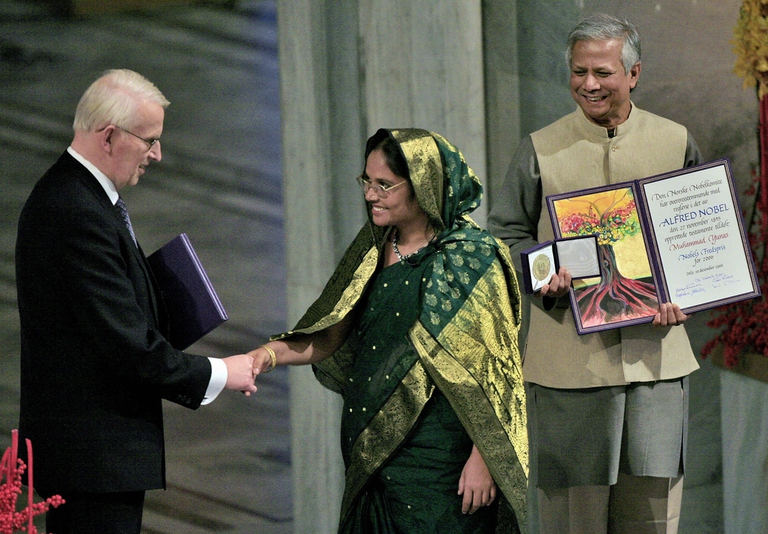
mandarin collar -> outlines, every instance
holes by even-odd
[[[637,107],[630,101],[631,107],[630,116],[622,123],[615,128],[615,133],[611,138],[606,127],[595,125],[584,113],[579,106],[576,111],[578,118],[579,126],[589,140],[596,142],[609,142],[627,134],[634,126],[636,122],[637,112]]]

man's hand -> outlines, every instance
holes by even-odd
[[[243,354],[222,358],[227,368],[227,381],[225,387],[227,389],[241,391],[247,396],[257,391],[254,381],[254,358],[250,355]]]
[[[540,298],[546,297],[557,298],[567,294],[570,288],[572,279],[571,275],[567,269],[562,266],[557,273],[552,275],[551,279],[547,284],[543,285],[541,290],[534,294]]]
[[[478,510],[481,506],[488,506],[495,501],[497,489],[494,481],[482,457],[477,448],[473,445],[472,451],[462,471],[459,483],[458,494],[463,495],[462,512],[471,514]]]
[[[673,326],[682,324],[687,320],[687,316],[683,313],[678,305],[673,303],[662,303],[659,307],[659,312],[654,317],[652,325],[657,326]]]

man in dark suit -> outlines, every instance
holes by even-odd
[[[161,161],[160,139],[167,100],[153,84],[133,71],[113,69],[94,82],[82,97],[76,111],[72,145],[36,184],[23,209],[19,222],[16,250],[16,272],[21,331],[21,382],[20,435],[31,440],[35,451],[35,486],[43,497],[59,493],[67,503],[49,511],[45,521],[48,533],[140,533],[145,490],[165,487],[162,398],[194,409],[213,400],[224,388],[253,393],[253,358],[244,354],[221,359],[188,354],[173,348],[164,337],[164,316],[152,275],[127,218],[120,210],[119,190],[136,184],[150,162]]]

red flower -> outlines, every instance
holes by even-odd
[[[27,466],[18,456],[18,430],[12,430],[12,445],[5,452],[0,463],[0,534],[11,534],[18,531],[25,531],[29,534],[37,534],[37,530],[33,523],[33,517],[45,513],[50,506],[57,507],[65,502],[58,494],[42,502],[34,503],[33,498],[34,494],[32,464],[32,448],[30,440],[26,440],[27,455],[29,463],[28,482],[28,502],[27,507],[20,511],[16,510],[18,497],[22,492],[21,485],[22,475],[26,472]]]
[[[742,301],[713,310],[713,317],[707,322],[707,326],[720,330],[718,334],[704,345],[701,352],[703,357],[708,356],[715,347],[722,344],[725,364],[728,368],[736,367],[740,361],[740,354],[744,351],[750,351],[768,356],[768,331],[764,326],[768,321],[768,303],[765,298],[768,293],[768,260],[765,253],[766,241],[768,237],[768,202],[765,194],[760,194],[766,190],[766,177],[758,176],[755,171],[752,172],[753,184],[747,189],[747,194],[755,196],[755,203],[748,230],[748,238],[755,263],[756,273],[763,297]],[[761,108],[766,104],[761,102]]]

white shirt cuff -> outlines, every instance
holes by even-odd
[[[228,376],[228,373],[226,365],[222,359],[209,357],[209,360],[211,364],[211,376],[207,390],[201,405],[206,405],[214,401],[224,388],[226,384]]]

